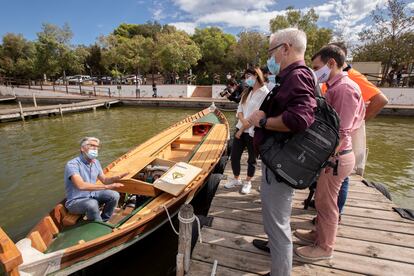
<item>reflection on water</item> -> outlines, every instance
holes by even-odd
[[[39,219],[64,197],[63,170],[66,162],[78,154],[79,148],[78,141],[84,136],[98,136],[102,141],[102,148],[100,152],[100,161],[105,165],[135,146],[179,120],[197,111],[193,110],[181,109],[132,108],[120,108],[68,115],[63,118],[39,119],[31,120],[25,123],[17,122],[0,124],[0,226],[8,232],[13,239],[21,238]],[[414,146],[411,141],[414,134],[414,118],[401,118],[380,117],[367,124],[369,157],[366,173],[367,179],[384,183],[388,186],[396,203],[401,206],[414,209]],[[235,118],[234,113],[226,113],[232,126]]]

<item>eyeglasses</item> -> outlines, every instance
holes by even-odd
[[[268,50],[268,55],[271,55],[272,52],[276,50],[280,47],[284,45],[292,46],[292,44],[288,43],[281,43],[272,48]]]

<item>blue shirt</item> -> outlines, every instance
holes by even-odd
[[[64,173],[64,179],[66,195],[67,200],[65,205],[68,206],[72,200],[82,198],[89,198],[94,196],[95,192],[93,191],[82,191],[77,188],[71,180],[71,176],[76,175],[74,174],[80,175],[83,181],[90,183],[95,184],[98,176],[103,174],[102,168],[99,161],[96,158],[93,162],[89,163],[82,154],[77,157],[67,162]]]

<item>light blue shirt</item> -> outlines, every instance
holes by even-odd
[[[96,158],[93,162],[89,163],[81,153],[79,156],[67,162],[64,173],[64,179],[66,195],[66,207],[70,205],[72,200],[82,198],[89,198],[94,196],[95,192],[93,191],[82,191],[77,188],[71,180],[71,176],[76,175],[74,174],[80,175],[83,181],[90,183],[95,184],[99,175],[103,175],[103,171],[100,163]]]

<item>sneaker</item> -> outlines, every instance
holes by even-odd
[[[252,184],[251,186],[251,181],[243,181],[243,186],[241,190],[241,193],[244,194],[249,194],[251,190]]]
[[[331,259],[332,257],[332,253],[329,253],[318,246],[310,245],[309,246],[305,246],[299,247],[294,249],[295,254],[304,260],[309,261],[315,261]]]
[[[255,247],[266,252],[270,253],[270,248],[268,246],[268,241],[266,240],[254,239],[252,243]]]
[[[223,186],[227,189],[231,189],[242,185],[242,182],[240,180],[233,178],[232,178],[227,181],[227,183]]]
[[[316,232],[312,230],[313,231],[305,230],[297,230],[292,234],[296,237],[302,241],[303,241],[314,244],[313,243],[315,242],[316,238]]]

